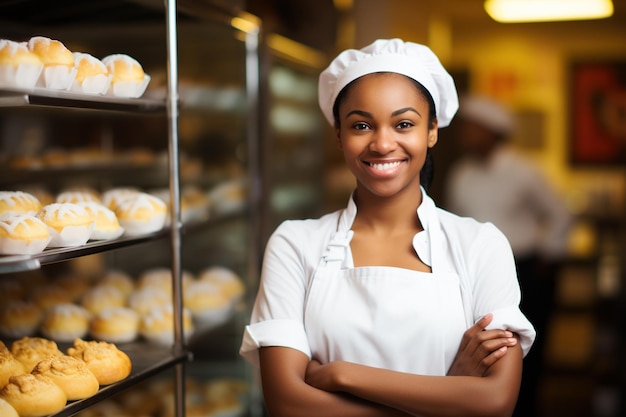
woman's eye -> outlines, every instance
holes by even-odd
[[[406,121],[403,121],[397,124],[397,128],[402,129],[404,129],[412,127],[414,125],[410,122]]]
[[[369,125],[365,123],[361,122],[360,122],[353,124],[353,128],[357,130],[365,130],[369,128]]]

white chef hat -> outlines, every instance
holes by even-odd
[[[458,108],[458,98],[453,78],[449,74],[442,65],[437,57],[427,46],[411,42],[405,42],[400,39],[380,39],[359,50],[349,49],[340,53],[320,75],[318,89],[320,107],[329,124],[334,125],[333,108],[336,99],[342,89],[351,82],[360,77],[369,74],[379,72],[391,72],[401,74],[411,78],[423,85],[433,98],[439,127],[448,126]]]
[[[461,118],[478,123],[497,134],[504,135],[508,135],[512,134],[515,127],[515,122],[514,117],[507,107],[491,98],[479,95],[469,95],[461,98],[460,104],[459,115]]]

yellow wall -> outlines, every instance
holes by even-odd
[[[543,168],[559,189],[579,205],[586,206],[597,192],[607,192],[623,209],[626,190],[626,172],[624,167],[581,168],[571,166],[568,161],[569,110],[568,80],[570,63],[573,59],[588,58],[626,58],[626,28],[608,22],[597,22],[505,25],[475,16],[476,6],[471,10],[444,10],[424,1],[410,0],[356,0],[354,4],[355,33],[354,38],[355,47],[361,47],[377,38],[396,37],[428,44],[439,56],[446,67],[469,70],[471,90],[496,96],[516,110],[534,110],[544,114],[543,146],[538,150],[526,150]],[[458,7],[469,7],[470,2],[476,4],[476,0],[452,1]],[[467,12],[467,20],[461,17]]]

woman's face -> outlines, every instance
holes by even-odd
[[[392,196],[403,191],[419,192],[420,173],[425,161],[427,149],[435,145],[437,138],[437,125],[429,126],[429,108],[428,103],[416,86],[413,81],[402,75],[392,73],[368,74],[354,82],[339,106],[339,127],[336,132],[339,147],[343,152],[348,167],[356,177],[358,193],[368,192],[381,197]]]

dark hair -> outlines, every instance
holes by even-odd
[[[420,185],[426,189],[426,191],[431,184],[434,176],[434,162],[431,153],[431,148],[428,148],[427,151],[424,165],[420,172]],[[433,128],[436,121],[436,111],[434,101],[429,91],[420,83],[412,78],[406,77],[413,82],[421,96],[427,101],[429,109],[428,121],[429,129]],[[357,78],[345,86],[339,93],[333,105],[333,116],[336,128],[340,128],[339,110],[339,106],[346,98],[349,91],[360,78]],[[373,73],[376,74],[382,74],[386,72]]]

